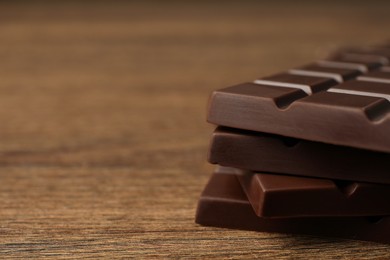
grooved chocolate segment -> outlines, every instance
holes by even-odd
[[[363,61],[370,62],[379,63],[383,65],[389,64],[389,58],[390,56],[381,55],[365,54],[347,53],[343,53],[338,59],[347,60]]]
[[[337,68],[350,69],[355,69],[365,73],[371,70],[379,68],[382,64],[383,63],[378,62],[368,61],[361,59],[356,59],[348,57],[342,57],[344,56],[340,57],[324,60],[317,61],[317,65],[318,64],[325,67]]]
[[[311,76],[297,75],[286,73],[279,74],[255,80],[254,83],[262,85],[266,85],[278,87],[286,87],[297,88],[301,89],[308,94],[314,93],[325,90],[337,84],[338,82],[328,77],[315,77]]]
[[[363,47],[361,48],[345,48],[341,49],[334,53],[330,55],[330,59],[346,59],[358,61],[373,62],[378,62],[384,65],[389,64],[390,60],[390,49],[381,47]]]
[[[213,175],[202,194],[198,204],[195,222],[202,225],[229,228],[242,229],[266,232],[291,233],[302,234],[326,236],[371,241],[383,243],[390,243],[390,221],[389,217],[323,217],[281,218],[271,219],[256,216],[237,179],[234,174],[225,174],[220,172]]]
[[[327,179],[321,179],[281,175],[265,173],[249,173],[239,170],[237,175],[242,187],[257,215],[264,217],[292,217],[315,216],[347,216],[390,215],[390,187],[387,185],[363,183],[362,182],[334,181]]]
[[[331,78],[339,82],[342,82],[356,77],[362,73],[359,70],[338,68],[324,67],[314,63],[312,64],[311,64],[294,69],[289,70],[289,74],[300,75],[311,76],[320,77]]]
[[[386,152],[390,152],[390,115],[389,111],[390,103],[385,98],[329,92],[333,89],[337,89],[340,85],[330,89],[329,91],[316,93],[302,98],[301,94],[289,88],[280,88],[272,86],[252,85],[247,83],[216,91],[212,94],[209,105],[208,121],[214,124],[236,128],[276,134],[309,140]],[[276,105],[278,100],[283,100],[283,106]],[[366,88],[377,85],[367,82]],[[285,89],[283,92],[277,89]],[[242,88],[246,91],[241,92]]]
[[[367,96],[379,97],[384,98],[390,101],[390,83],[390,76],[387,83],[382,80],[378,80],[378,82],[374,82],[375,78],[372,82],[366,82],[369,81],[359,77],[357,80],[348,81],[342,84],[336,86],[328,90],[330,92],[350,94],[354,95]]]
[[[239,85],[224,89],[220,91],[214,92],[213,97],[216,101],[229,102],[235,103],[239,98],[243,98],[241,105],[243,106],[241,108],[244,112],[246,108],[250,109],[250,106],[256,104],[266,102],[271,104],[271,106],[275,106],[279,108],[282,108],[287,106],[291,103],[297,100],[306,96],[305,92],[299,89],[283,87],[281,88],[270,86],[254,84],[255,83],[245,83]],[[214,112],[220,117],[224,117],[228,115],[224,111],[220,110],[212,111],[212,106],[209,109],[210,112]],[[212,103],[209,105],[213,105]]]
[[[243,169],[251,171],[281,173],[291,175],[296,175],[334,179],[378,183],[385,183],[390,184],[390,154],[386,153],[375,152],[347,147],[295,139],[273,135],[218,127],[214,133],[211,142],[209,154],[209,160],[211,163]]]
[[[387,71],[384,70],[380,71],[373,71],[369,73],[363,75],[359,77],[358,76],[358,80],[370,81],[374,82],[378,82],[389,83],[390,85],[390,71]]]
[[[349,63],[353,63],[360,64],[366,66],[368,70],[370,70],[381,67],[382,66],[381,59],[382,56],[372,55],[356,55],[349,53],[350,54],[346,53],[341,55],[340,56],[327,59],[327,60],[332,61],[337,61]]]

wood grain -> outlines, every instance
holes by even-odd
[[[0,208],[0,254],[1,258],[220,258],[273,258],[280,259],[341,258],[345,259],[390,258],[390,246],[372,243],[241,231],[204,227],[193,224],[197,200],[213,168],[206,163],[207,147],[212,127],[204,122],[208,95],[214,89],[253,79],[258,76],[280,71],[321,57],[337,46],[354,43],[361,45],[384,41],[390,19],[388,2],[353,1],[340,3],[280,2],[269,4],[254,2],[149,2],[145,3],[100,1],[96,2],[1,2],[0,7],[0,160]]]

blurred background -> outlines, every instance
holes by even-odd
[[[216,229],[199,227],[193,223],[197,199],[213,169],[206,161],[209,138],[214,127],[206,123],[207,100],[212,90],[252,80],[298,66],[323,57],[340,46],[377,44],[389,41],[390,1],[134,1],[86,1],[0,1],[0,176],[2,183],[0,187],[2,235],[0,239],[0,252],[23,254],[78,252],[96,256],[93,252],[127,252],[126,256],[155,255],[156,251],[166,256],[184,256],[201,249],[211,252],[252,257],[260,252],[276,252],[281,256],[303,256],[310,251],[338,256],[337,245],[311,240],[296,240],[287,236],[248,232],[218,233]],[[366,256],[358,242],[344,242],[342,251]],[[390,253],[389,249],[378,245],[371,253]],[[228,251],[237,245],[240,251]]]
[[[210,129],[205,122],[206,105],[208,96],[212,90],[288,69],[325,56],[332,50],[342,45],[361,45],[381,43],[390,38],[386,29],[390,22],[390,1],[288,1],[57,1],[0,1],[0,119],[3,123],[0,129],[0,151],[6,153],[0,160],[33,163],[57,161],[59,155],[62,163],[77,164],[137,164],[144,161],[140,158],[130,159],[136,146],[140,148],[159,143],[168,147],[173,143],[186,147],[192,147],[190,142],[206,146]],[[30,150],[48,152],[45,157],[26,154]],[[82,151],[83,155],[73,156],[63,151],[72,150]],[[109,147],[113,149],[112,154],[96,152]],[[93,155],[87,152],[89,145],[94,147]]]
[[[4,122],[0,130],[0,149],[3,153],[33,150],[70,149],[99,144],[103,147],[125,142],[127,147],[149,143],[185,143],[192,140],[198,144],[206,143],[208,129],[204,119],[208,94],[214,89],[250,80],[296,66],[325,56],[332,50],[343,45],[360,45],[381,43],[389,38],[386,28],[390,23],[390,3],[385,1],[281,1],[145,1],[0,1],[0,118]],[[109,158],[77,157],[75,161],[62,155],[62,159],[70,163],[122,163],[129,164],[129,151],[125,149]],[[51,153],[44,160],[55,155]]]

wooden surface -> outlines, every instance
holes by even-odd
[[[389,37],[388,31],[390,5],[387,1],[335,2],[330,3],[292,2],[268,4],[254,2],[176,2],[162,3],[94,2],[65,2],[18,3],[1,1],[0,6],[0,181],[0,226],[0,257],[93,258],[268,258],[343,258],[347,259],[390,258],[390,246],[372,243],[230,230],[198,226],[193,222],[197,200],[213,169],[206,161],[207,146],[213,127],[204,122],[208,95],[214,89],[254,79],[258,76],[280,71],[321,57],[337,46],[354,43],[365,44],[381,42]]]

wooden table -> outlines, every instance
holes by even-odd
[[[206,160],[209,139],[213,128],[205,122],[206,106],[209,93],[214,89],[254,79],[259,76],[281,71],[322,57],[337,46],[354,43],[361,45],[385,41],[390,18],[390,3],[384,1],[369,5],[369,1],[351,1],[347,3],[303,3],[281,2],[270,4],[251,2],[186,2],[153,3],[63,2],[15,3],[2,1],[0,5],[0,166],[1,230],[0,257],[79,258],[113,257],[158,258],[318,258],[390,258],[390,246],[365,242],[240,231],[199,226],[193,222],[197,200],[212,171]]]

